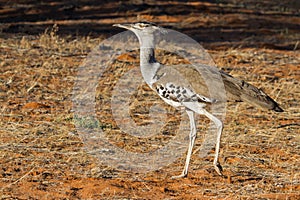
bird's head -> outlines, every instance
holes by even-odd
[[[114,24],[113,26],[119,27],[122,28],[129,30],[133,32],[137,35],[152,34],[158,30],[162,29],[161,28],[155,24],[150,22],[136,22],[138,23],[126,24]]]
[[[153,48],[155,45],[154,39],[155,37],[155,33],[157,32],[161,33],[166,34],[167,32],[164,28],[160,27],[153,23],[149,22],[136,22],[138,23],[126,24],[116,24],[112,25],[114,26],[126,29],[132,31],[138,38],[141,46],[144,47],[148,47]]]

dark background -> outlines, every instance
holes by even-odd
[[[55,23],[59,25],[59,34],[78,36],[84,36],[89,35],[93,37],[97,37],[101,35],[108,37],[121,31],[119,29],[111,27],[113,23],[135,22],[141,20],[146,20],[154,22],[164,27],[171,28],[186,34],[203,44],[207,48],[218,48],[243,46],[244,47],[253,47],[289,50],[299,49],[300,45],[296,45],[300,28],[300,18],[299,14],[300,6],[300,1],[296,0],[274,1],[248,0],[240,2],[232,0],[206,1],[154,1],[150,0],[120,1],[103,1],[88,0],[66,1],[36,1],[24,0],[8,1],[0,0],[0,30],[2,30],[2,34],[7,34],[34,35],[43,33],[46,28],[51,26]]]

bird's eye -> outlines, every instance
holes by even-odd
[[[139,24],[140,28],[143,28],[148,27],[148,24]]]

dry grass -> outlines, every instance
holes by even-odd
[[[244,103],[238,104],[228,103],[221,152],[221,160],[226,178],[219,177],[214,171],[212,165],[212,156],[200,158],[196,152],[193,156],[188,178],[180,180],[170,180],[170,176],[178,174],[183,167],[185,155],[175,163],[156,171],[145,174],[118,171],[98,163],[94,157],[86,153],[74,124],[74,116],[72,110],[72,94],[77,68],[83,63],[89,52],[101,42],[102,38],[58,36],[58,27],[54,26],[38,36],[21,35],[8,38],[0,37],[0,165],[0,198],[5,199],[65,199],[86,198],[127,199],[202,199],[215,198],[238,199],[298,199],[300,195],[300,168],[299,164],[300,140],[299,132],[300,122],[299,87],[300,51],[293,51],[251,48],[233,48],[225,50],[211,50],[210,52],[218,66],[222,66],[224,70],[261,88],[281,104],[286,112],[280,114],[256,109]],[[173,135],[169,134],[175,127],[177,118],[171,118],[163,134],[149,140],[138,140],[118,131],[109,112],[100,113],[98,114],[101,124],[90,123],[85,126],[100,126],[104,124],[109,137],[119,146],[132,151],[144,151],[161,146]],[[119,60],[117,64],[129,70],[136,64],[137,52],[130,52],[126,60]],[[199,118],[198,134],[204,133],[206,118]],[[145,94],[151,92],[145,87],[141,87],[136,97],[141,101]],[[103,97],[109,98],[109,87],[104,88],[99,87],[97,92],[108,91],[108,95],[102,92]],[[113,81],[121,74],[113,73],[109,80]],[[151,96],[152,101],[163,104],[159,99]],[[197,139],[196,148],[201,145],[201,141]],[[146,105],[139,105],[137,101],[136,110]],[[175,111],[168,107],[170,115]],[[140,118],[135,118],[140,123],[144,123]],[[143,115],[147,120],[147,112]]]

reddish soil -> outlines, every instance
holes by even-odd
[[[66,1],[40,1],[26,0],[6,1],[0,0],[0,173],[0,199],[7,199],[300,199],[300,102],[299,75],[300,67],[300,5],[298,0],[284,1],[269,1],[247,0],[241,2],[230,0],[195,2],[179,1],[100,1],[88,0]],[[232,75],[243,79],[262,89],[279,103],[286,112],[278,113],[257,109],[245,103],[228,103],[220,155],[220,160],[224,170],[224,177],[220,177],[214,170],[212,164],[213,156],[198,157],[199,151],[193,154],[188,177],[181,179],[169,179],[181,172],[184,164],[185,154],[173,163],[160,169],[146,173],[137,173],[133,171],[122,171],[99,163],[96,158],[86,152],[84,145],[75,126],[76,120],[73,110],[72,95],[78,69],[84,62],[88,55],[101,41],[122,31],[111,24],[117,23],[134,22],[139,20],[147,20],[188,35],[197,41],[207,49],[219,67]],[[109,110],[98,110],[98,116],[101,126],[113,143],[129,151],[145,152],[160,145],[164,145],[174,134],[172,130],[176,129],[176,111],[166,105],[170,115],[168,126],[161,134],[151,139],[137,139],[119,131]],[[98,87],[96,99],[99,103],[111,98],[110,90],[116,78],[126,71],[138,65],[138,51],[132,51],[119,57],[117,62],[112,65],[113,72],[107,73],[103,84]],[[147,94],[156,103],[163,105],[163,102],[154,96],[146,85],[142,85],[132,105],[137,112],[142,112],[146,104],[139,104]],[[160,62],[173,64],[178,61],[175,54],[166,59],[166,52],[157,52]],[[208,120],[202,117],[198,121],[198,129],[199,139],[207,127]],[[146,112],[134,118],[138,124],[146,123],[149,118]],[[197,150],[201,145],[201,138],[195,142]],[[119,70],[118,65],[124,66]]]

